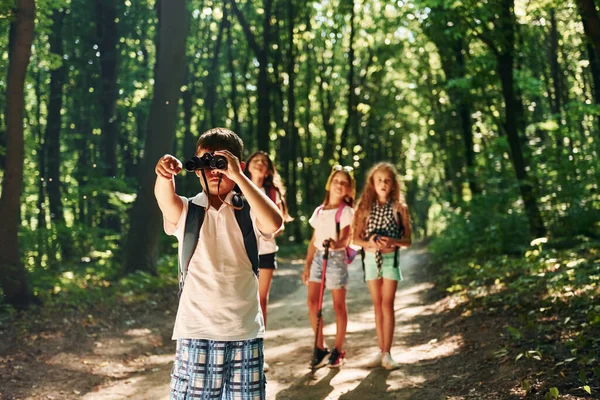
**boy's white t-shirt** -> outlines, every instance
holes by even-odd
[[[198,244],[189,264],[184,286],[179,303],[172,339],[202,339],[224,341],[238,341],[264,337],[265,328],[258,295],[258,281],[246,252],[241,232],[235,217],[234,210],[223,203],[219,210],[209,207],[206,211],[199,238]],[[165,232],[178,238],[179,245],[179,257],[181,257],[183,239],[189,199],[182,197],[183,209],[178,222],[175,226],[163,218]],[[203,192],[191,199],[193,203],[205,207],[208,203],[208,198]],[[257,238],[264,235],[256,228],[255,218],[251,211],[251,216]],[[233,193],[229,193],[225,200],[229,204]]]
[[[267,239],[259,235],[258,243],[259,255],[268,254],[274,253],[278,251],[278,247],[274,238]],[[278,192],[276,192],[276,203],[278,207],[283,202]],[[263,187],[260,189],[268,196],[267,190]]]
[[[323,243],[326,239],[332,239],[337,240],[336,223],[335,218],[338,208],[332,209],[321,209],[317,207],[310,218],[309,223],[314,229],[314,233],[315,237],[314,246],[321,250]],[[352,223],[354,212],[353,208],[347,205],[342,211],[340,218],[340,231]]]

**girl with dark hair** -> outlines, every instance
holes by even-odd
[[[245,174],[259,188],[278,206],[282,213],[285,222],[289,222],[293,220],[288,213],[287,205],[285,199],[285,188],[278,173],[274,164],[266,152],[262,151],[257,151],[248,158],[246,163]],[[259,257],[260,261],[259,286],[260,305],[266,327],[267,317],[267,308],[270,289],[274,271],[277,267],[276,257],[276,253],[278,249],[275,239],[267,239],[259,238]],[[264,367],[268,368],[266,362]]]

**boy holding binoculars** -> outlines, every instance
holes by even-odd
[[[244,143],[234,132],[223,128],[214,128],[201,135],[196,146],[196,157],[186,163],[186,169],[196,172],[204,191],[189,199],[176,195],[174,178],[182,169],[182,162],[170,154],[161,157],[156,166],[155,196],[162,212],[165,232],[177,237],[179,246],[180,299],[172,338],[177,341],[176,355],[171,377],[171,400],[190,397],[264,399],[266,382],[263,369],[264,360],[263,351],[264,323],[258,297],[258,257],[257,236],[272,237],[282,226],[282,216],[276,205],[243,174],[244,163],[240,161]]]

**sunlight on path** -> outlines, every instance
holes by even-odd
[[[424,377],[399,370],[390,372],[381,368],[369,369],[364,367],[366,358],[377,350],[373,313],[370,295],[363,278],[361,266],[359,260],[350,266],[350,283],[347,296],[349,316],[347,340],[345,349],[348,354],[346,364],[337,371],[326,368],[317,371],[316,380],[309,376],[308,362],[311,356],[314,337],[308,323],[306,303],[306,288],[303,286],[272,306],[269,316],[269,328],[265,343],[266,359],[272,367],[268,374],[267,399],[330,399],[347,398],[351,399],[384,398],[387,392],[409,389],[406,393],[407,397],[397,392],[392,398],[414,398],[415,392],[426,381]],[[402,254],[402,268],[405,280],[399,284],[396,300],[396,335],[392,352],[396,360],[404,366],[445,356],[455,351],[460,345],[460,339],[450,338],[451,343],[426,343],[414,348],[409,348],[403,345],[405,335],[419,335],[421,327],[411,321],[414,317],[433,314],[425,303],[426,293],[433,288],[433,283],[417,281],[424,257],[419,252],[412,250]],[[325,334],[327,342],[331,347],[335,334],[334,315],[330,296],[326,296],[324,304]],[[442,399],[444,394],[434,391],[421,389],[422,393],[416,396],[429,400]]]
[[[402,368],[391,372],[381,368],[369,369],[364,367],[365,360],[377,350],[371,299],[362,275],[359,259],[350,266],[350,284],[347,297],[349,319],[346,345],[347,357],[345,365],[339,369],[324,368],[316,372],[314,379],[309,373],[308,364],[311,357],[314,337],[308,321],[306,302],[306,286],[297,284],[291,291],[270,304],[268,330],[265,341],[265,357],[272,369],[267,374],[267,399],[346,399],[387,398],[419,400],[432,400],[443,399],[444,395],[439,390],[426,388],[426,378],[410,368],[415,364],[434,364],[438,358],[449,356],[463,345],[460,337],[447,337],[440,341],[435,339],[410,347],[406,344],[409,337],[419,337],[424,329],[417,318],[430,315],[435,311],[427,302],[427,293],[434,287],[431,282],[422,281],[420,270],[426,257],[416,249],[402,253],[402,269],[405,279],[398,287],[396,302],[396,331],[392,354]],[[129,377],[125,380],[115,382],[85,396],[84,400],[127,399],[141,399],[160,400],[168,398],[172,355],[161,357],[161,363],[155,363],[152,372]],[[324,302],[325,337],[331,347],[335,334],[335,317],[332,306],[331,296],[327,295]],[[280,269],[281,275],[289,279],[300,279],[302,264]],[[277,276],[272,284],[277,285]]]

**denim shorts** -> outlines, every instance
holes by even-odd
[[[347,288],[349,276],[348,273],[348,266],[346,263],[346,256],[344,248],[337,250],[330,250],[329,253],[326,268],[325,287],[328,289],[338,289]],[[323,256],[324,252],[322,249],[318,249],[315,254],[311,265],[309,281],[312,282],[321,282],[322,269],[323,263]]]
[[[395,254],[394,252],[382,254],[383,262],[380,275],[379,276],[375,257],[375,253],[365,252],[365,257],[364,261],[365,269],[365,281],[374,280],[379,278],[383,278],[391,280],[402,281],[402,274],[400,268],[400,264],[396,268],[394,265],[394,258]],[[400,262],[398,257],[398,259],[398,265]]]

